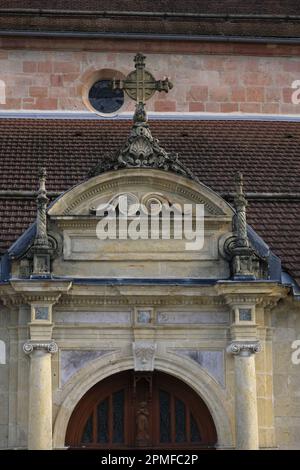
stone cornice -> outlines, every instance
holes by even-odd
[[[277,283],[265,282],[219,282],[215,285],[139,285],[137,294],[137,285],[96,285],[74,284],[69,280],[23,280],[19,279],[0,286],[0,298],[5,306],[11,307],[26,303],[42,302],[52,304],[59,302],[59,306],[90,306],[105,306],[146,305],[150,303],[154,306],[181,305],[186,305],[222,307],[226,306],[231,307],[238,305],[251,305],[271,309],[275,307],[280,299],[287,296],[289,289]]]
[[[39,281],[35,280],[14,280],[10,282],[10,283],[16,293],[22,297],[23,303],[28,303],[43,302],[51,304],[55,304],[60,298],[62,294],[69,291],[72,285],[72,281],[52,280],[43,280]]]
[[[37,293],[46,292],[50,294],[55,292],[60,293],[67,292],[71,288],[72,282],[69,280],[59,280],[51,279],[47,280],[43,279],[39,280],[35,279],[25,280],[20,279],[10,280],[10,284],[16,292],[22,293],[26,292],[27,293],[33,293],[31,294]]]
[[[23,303],[23,300],[22,295],[16,293],[10,284],[2,284],[4,285],[0,285],[0,299],[2,302],[4,306],[8,307],[17,306]]]
[[[273,308],[281,298],[285,298],[288,294],[290,289],[276,282],[265,281],[245,282],[234,282],[220,281],[215,285],[216,292],[223,298],[225,303],[230,306],[241,304],[249,304],[259,306]]]
[[[88,306],[112,306],[116,305],[129,306],[139,305],[144,306],[150,303],[155,306],[178,305],[191,305],[224,306],[225,302],[221,299],[217,297],[205,297],[193,296],[189,297],[169,295],[163,296],[158,295],[154,296],[149,295],[139,296],[129,295],[125,297],[123,296],[114,296],[108,297],[104,295],[94,296],[96,297],[79,296],[63,296],[59,303],[59,307],[71,306],[75,307]]]
[[[68,292],[72,285],[72,281],[65,281],[43,280],[39,281],[35,280],[12,280],[8,283],[0,286],[0,298],[5,306],[10,307],[14,305],[17,306],[26,303],[42,302],[52,304],[57,303],[62,294]]]

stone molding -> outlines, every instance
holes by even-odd
[[[233,341],[226,349],[227,353],[239,356],[243,356],[248,357],[252,355],[253,354],[258,353],[262,351],[262,347],[260,341]]]
[[[173,174],[166,171],[146,168],[133,169],[124,169],[117,171],[111,171],[92,178],[74,188],[60,197],[56,202],[48,211],[49,217],[74,215],[79,213],[83,215],[82,209],[87,214],[85,210],[87,201],[93,204],[100,194],[102,196],[106,193],[112,194],[121,190],[127,191],[131,188],[138,188],[151,185],[151,191],[166,192],[186,199],[191,202],[204,204],[207,212],[218,219],[221,215],[230,222],[233,212],[231,207],[218,195],[206,187],[202,184],[178,175],[175,182]]]
[[[53,341],[40,343],[36,343],[28,341],[23,345],[23,352],[28,355],[32,353],[35,350],[43,350],[48,353],[53,354],[57,353],[58,351],[58,347],[57,343]]]
[[[78,298],[75,296],[63,296],[58,304],[60,309],[67,306],[75,307],[88,306],[113,306],[118,305],[123,306],[139,306],[143,307],[145,304],[149,304],[149,296],[142,296],[127,294],[126,297],[120,297],[119,295],[108,297],[107,292],[106,295],[101,295],[87,299],[85,298]],[[206,306],[206,305],[219,307],[225,305],[225,301],[219,297],[198,296],[188,297],[184,297],[184,291],[177,296],[167,288],[169,286],[161,285],[165,292],[164,296],[158,294],[154,297],[155,293],[151,297],[151,305],[161,306],[170,305],[178,305],[180,306],[185,305]],[[149,291],[150,291],[153,286],[149,286]]]
[[[58,302],[62,294],[61,293],[55,294],[49,294],[45,293],[37,294],[32,294],[28,293],[30,294],[23,294],[23,298],[24,302],[29,304],[33,303],[42,302],[49,304],[54,304]]]

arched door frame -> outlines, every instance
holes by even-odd
[[[207,406],[213,418],[217,432],[218,438],[217,448],[234,448],[233,433],[233,424],[229,417],[232,416],[232,410],[229,409],[228,398],[224,390],[201,368],[193,364],[191,360],[179,357],[178,355],[166,354],[155,358],[155,369],[162,372],[172,375],[188,385],[200,396]],[[94,361],[83,368],[67,382],[64,388],[55,394],[54,401],[58,408],[53,430],[53,448],[58,449],[65,448],[65,439],[68,422],[75,407],[79,401],[88,390],[103,379],[119,372],[128,370],[134,368],[133,360],[132,356],[124,357],[120,352],[112,354]]]
[[[125,448],[153,448],[157,449],[172,448],[214,448],[217,440],[215,426],[211,415],[205,403],[187,384],[172,375],[163,373],[156,370],[152,372],[135,372],[131,369],[110,376],[99,382],[84,395],[75,408],[68,423],[66,443],[74,448],[98,448],[102,449]],[[115,429],[113,415],[117,410],[119,426]],[[161,424],[161,416],[165,418],[162,431]]]

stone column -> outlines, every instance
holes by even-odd
[[[57,343],[50,341],[49,342],[41,343],[28,342],[24,344],[23,349],[25,353],[30,355],[31,361],[30,366],[29,389],[29,410],[28,433],[28,450],[52,450],[52,384],[51,361],[51,355],[58,351]]]
[[[234,354],[235,366],[235,400],[236,422],[236,448],[240,450],[254,450],[259,448],[258,423],[256,386],[255,353],[260,351],[261,347],[259,341],[249,342],[233,341],[228,348],[228,352]]]

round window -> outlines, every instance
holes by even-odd
[[[112,89],[110,80],[99,80],[93,84],[89,91],[88,98],[90,103],[94,109],[101,113],[109,114],[115,112],[121,108],[124,102],[124,94],[123,90],[119,89]]]

